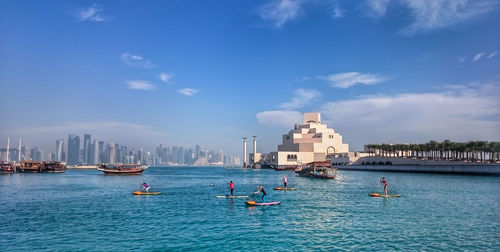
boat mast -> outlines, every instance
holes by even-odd
[[[7,154],[6,161],[9,162],[9,151],[10,143],[10,139],[8,136],[7,150]]]
[[[21,137],[19,140],[18,158],[18,162],[21,162]]]

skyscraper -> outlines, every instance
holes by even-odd
[[[200,157],[201,153],[201,147],[200,145],[196,145],[195,148],[195,160],[196,160]]]
[[[83,161],[85,164],[89,164],[91,161],[91,135],[89,134],[84,134],[84,138]]]
[[[80,163],[79,157],[80,145],[80,139],[78,135],[69,135],[68,140],[68,158],[67,160],[69,165],[76,165]]]
[[[63,139],[60,139],[56,140],[56,150],[55,161],[61,162],[65,161],[63,159],[64,145],[64,141]]]
[[[109,143],[108,148],[108,155],[109,159],[108,162],[112,164],[112,163],[116,163],[116,157],[117,152],[116,147],[117,145],[113,143]]]
[[[101,154],[100,145],[98,140],[94,140],[93,144],[92,145],[92,156],[93,158],[91,164],[99,164],[101,161]]]

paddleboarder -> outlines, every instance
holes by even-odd
[[[384,178],[386,177],[382,177],[382,179],[380,181],[381,185],[382,184],[384,192],[384,194],[387,198],[388,194],[388,184],[386,179]]]
[[[266,196],[267,194],[264,189],[263,186],[259,186],[258,189],[258,191],[254,193],[256,194],[260,193],[264,194],[262,196],[262,202],[265,203],[266,201]]]
[[[287,188],[287,178],[288,177],[284,176],[283,177],[284,188]]]
[[[234,186],[234,184],[231,180],[229,184],[228,182],[230,190],[230,195],[233,196]]]
[[[150,186],[145,182],[143,182],[142,185],[141,190],[143,189],[147,190],[146,191],[147,194],[150,188]]]

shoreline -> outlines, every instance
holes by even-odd
[[[341,165],[333,166],[339,170],[347,170],[370,171],[399,172],[424,173],[456,174],[464,174],[487,175],[493,175],[500,176],[500,165],[489,164],[481,165],[475,164],[477,165]]]

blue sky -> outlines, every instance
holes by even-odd
[[[324,0],[290,0],[268,1],[0,1],[0,90],[3,107],[0,113],[0,139],[23,137],[28,145],[55,149],[55,139],[74,133],[81,135],[88,132],[98,139],[151,149],[158,144],[191,146],[198,144],[211,149],[224,149],[227,153],[240,154],[242,136],[259,135],[259,152],[275,151],[283,134],[299,123],[303,112],[322,112],[323,121],[343,135],[352,150],[360,150],[366,143],[415,142],[450,139],[456,141],[479,140],[500,141],[500,135],[500,11],[499,1],[405,0],[330,1]]]

